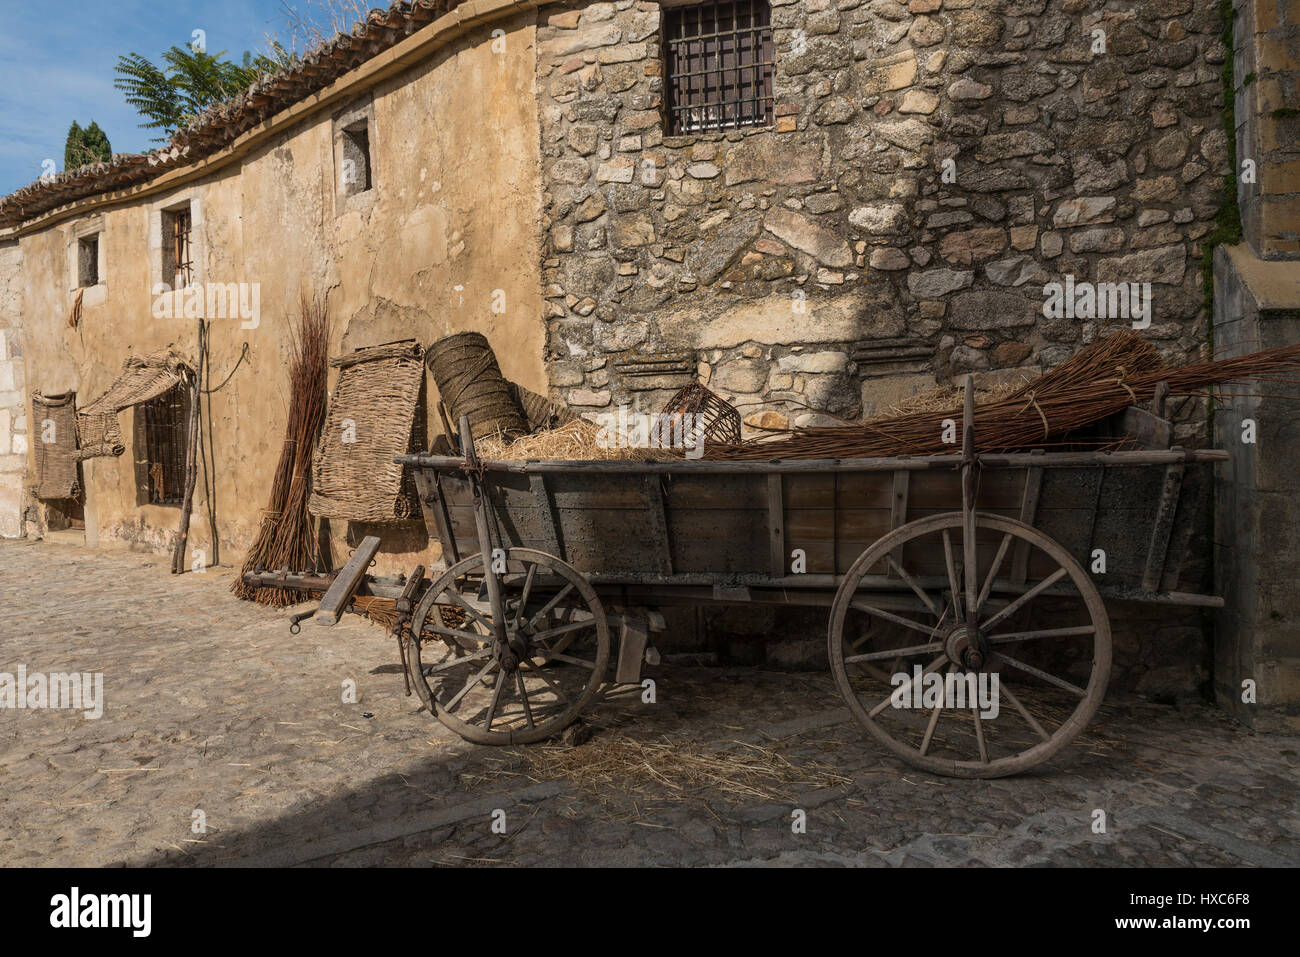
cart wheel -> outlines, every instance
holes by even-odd
[[[1018,773],[1051,758],[1084,729],[1104,697],[1111,661],[1110,626],[1102,599],[1083,567],[1059,544],[1029,525],[1008,518],[976,514],[976,568],[968,583],[963,565],[962,513],[930,516],[898,528],[864,551],[846,575],[833,602],[829,631],[829,655],[834,678],[854,717],[874,738],[906,762],[929,771],[957,777],[988,778]],[[906,591],[909,608],[886,611],[880,576],[886,569],[894,578],[888,587]],[[984,648],[968,633],[965,597],[968,587],[975,596],[973,617]]]
[[[602,604],[587,580],[563,561],[533,549],[511,548],[506,553],[506,573],[499,576],[506,613],[504,645],[493,638],[493,617],[485,599],[479,600],[485,573],[482,555],[472,556],[451,567],[428,588],[415,611],[407,643],[409,673],[420,697],[441,722],[467,740],[483,744],[522,744],[542,740],[563,731],[591,702],[599,690],[607,668],[609,649],[608,626]],[[450,626],[436,609],[451,606],[464,621]]]

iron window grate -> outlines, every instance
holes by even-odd
[[[667,82],[666,89],[671,132],[677,134],[771,125],[774,105],[772,88],[773,50],[769,3],[765,0],[734,0],[665,9],[664,28]]]
[[[193,268],[191,247],[192,221],[191,211],[187,208],[174,211],[168,215],[170,264],[174,275],[175,288],[186,288],[193,282]]]
[[[186,451],[186,435],[188,423],[186,389],[178,386],[143,404],[148,495],[148,504],[181,505],[183,500]]]

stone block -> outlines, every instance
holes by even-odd
[[[909,87],[916,81],[918,65],[915,51],[910,49],[890,56],[864,61],[864,73],[860,82],[860,88],[864,95],[880,94]]]

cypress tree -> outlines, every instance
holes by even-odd
[[[111,159],[112,151],[109,140],[105,132],[92,120],[88,127],[84,131],[84,143],[87,151],[92,158],[90,161],[106,162]]]
[[[84,132],[78,123],[74,120],[69,129],[65,142],[64,170],[71,170],[80,166],[84,139]]]
[[[106,161],[111,158],[111,146],[105,132],[93,121],[84,130],[75,120],[70,126],[65,143],[64,170],[73,170],[89,163]]]

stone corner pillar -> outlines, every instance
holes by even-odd
[[[1218,470],[1215,489],[1215,574],[1217,591],[1227,602],[1215,619],[1215,695],[1220,705],[1259,731],[1300,731],[1300,403],[1283,397],[1296,390],[1284,384],[1254,383],[1242,390],[1256,395],[1224,399],[1214,417],[1215,443],[1232,455]],[[1215,252],[1213,332],[1216,355],[1223,357],[1300,342],[1300,112],[1300,6],[1289,0],[1234,0],[1234,66],[1238,194],[1244,242]],[[1255,701],[1242,701],[1252,683]]]
[[[1215,690],[1218,703],[1257,730],[1300,731],[1300,404],[1283,397],[1295,389],[1283,383],[1251,383],[1249,391],[1258,395],[1225,399],[1214,416],[1215,446],[1228,450],[1232,459],[1218,468],[1215,489],[1215,589],[1226,601],[1215,620]],[[1300,342],[1300,262],[1261,260],[1247,244],[1217,248],[1215,260],[1215,303],[1213,319],[1216,354],[1226,356]],[[1255,703],[1242,701],[1245,681],[1254,682]]]
[[[24,535],[25,486],[28,463],[29,432],[27,390],[20,323],[21,277],[21,249],[15,240],[0,242],[0,538],[18,538]]]
[[[1234,0],[1234,68],[1238,198],[1245,238],[1258,257],[1269,260],[1300,260],[1300,109],[1300,6],[1292,0]]]

